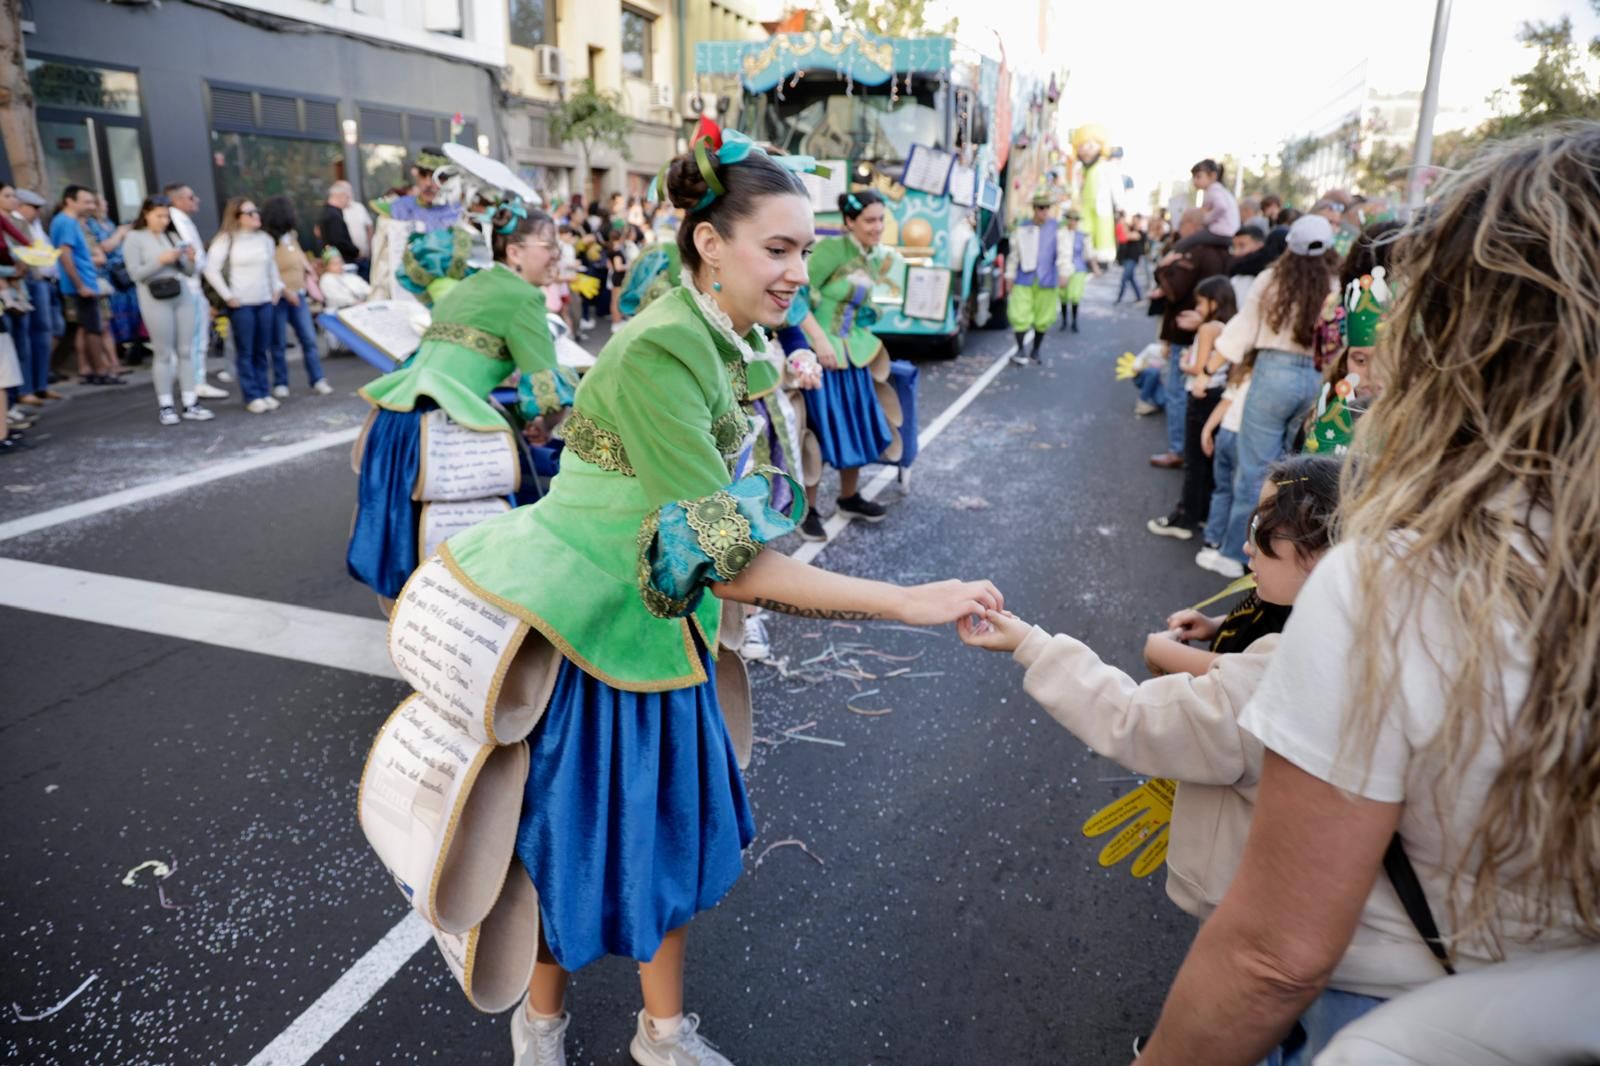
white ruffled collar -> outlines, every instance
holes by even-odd
[[[874,249],[869,249],[862,244],[849,229],[845,229],[844,234],[851,243],[864,258],[870,260],[873,254],[873,250],[879,246],[874,246]]]
[[[687,267],[682,267],[680,277],[680,286],[690,293],[702,314],[715,331],[738,351],[745,363],[766,360],[765,351],[758,352],[745,339],[737,334],[730,318],[711,296],[698,289],[692,271]],[[762,341],[765,349],[765,336],[760,326],[754,326],[752,330]]]

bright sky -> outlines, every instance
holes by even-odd
[[[1070,73],[1062,103],[1064,123],[1101,122],[1125,151],[1124,170],[1142,184],[1187,173],[1194,160],[1209,156],[1258,154],[1270,151],[1289,136],[1328,126],[1338,98],[1358,86],[1363,59],[1375,91],[1420,90],[1425,79],[1435,4],[1422,0],[1211,0],[943,0],[961,20],[960,38],[992,51],[991,26],[1004,34],[1009,57],[1032,64],[1066,68]],[[1480,108],[1485,97],[1531,64],[1532,54],[1516,42],[1521,22],[1571,16],[1580,41],[1600,32],[1589,0],[1457,0],[1453,6],[1441,78],[1441,107]],[[1040,54],[1038,3],[1051,7],[1046,53]]]

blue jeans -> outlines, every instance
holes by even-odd
[[[1322,382],[1310,356],[1263,348],[1257,355],[1237,442],[1238,455],[1228,527],[1221,548],[1223,554],[1243,564],[1246,560],[1243,550],[1249,522],[1270,465],[1289,453],[1304,417],[1316,399]]]
[[[1131,286],[1133,290],[1135,302],[1142,299],[1137,278],[1137,273],[1140,261],[1136,259],[1131,259],[1123,263],[1122,277],[1117,298],[1117,302],[1121,301],[1124,292]]]
[[[233,308],[229,310],[230,328],[235,347],[237,376],[243,400],[247,402],[268,396],[268,354],[272,340],[274,308],[270,302]]]
[[[52,327],[54,309],[51,286],[43,279],[30,279],[26,282],[28,295],[34,309],[26,316],[29,333],[29,346],[32,365],[23,367],[24,389],[38,395],[48,389],[50,364],[55,337]],[[19,357],[22,350],[19,340]]]
[[[1169,452],[1179,456],[1184,454],[1187,401],[1186,376],[1179,367],[1183,346],[1168,342],[1168,364],[1165,381],[1166,387],[1165,413]]]
[[[1137,372],[1133,380],[1138,391],[1140,400],[1158,407],[1163,407],[1165,403],[1165,388],[1162,370],[1150,366]]]
[[[291,322],[301,349],[310,384],[314,385],[323,378],[318,347],[307,294],[303,291],[298,294],[299,306],[291,306],[287,299],[281,299],[275,306],[270,350],[271,354],[271,376],[273,385],[287,386],[290,382],[286,356],[287,327]]]
[[[1218,428],[1214,435],[1213,468],[1214,487],[1202,540],[1205,545],[1220,545],[1226,532],[1230,516],[1234,477],[1237,464],[1237,435],[1234,431]]]
[[[1259,1066],[1310,1066],[1314,1058],[1326,1048],[1338,1031],[1386,1001],[1375,997],[1329,989],[1321,993],[1299,1018],[1299,1027],[1292,1040],[1269,1053]]]

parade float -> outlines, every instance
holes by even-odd
[[[777,34],[764,41],[700,42],[696,47],[696,85],[691,109],[785,152],[814,157],[830,171],[826,178],[808,176],[819,237],[840,233],[839,195],[869,188],[886,198],[888,217],[884,240],[904,260],[904,271],[875,288],[872,299],[878,317],[872,331],[890,344],[946,356],[959,355],[969,328],[987,326],[994,315],[999,276],[997,255],[1004,219],[1003,157],[994,142],[996,102],[1005,100],[1001,63],[965,49],[949,38],[885,38],[851,30]]]

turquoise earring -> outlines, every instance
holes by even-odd
[[[712,287],[715,292],[719,292],[723,289],[720,281],[714,281]]]

